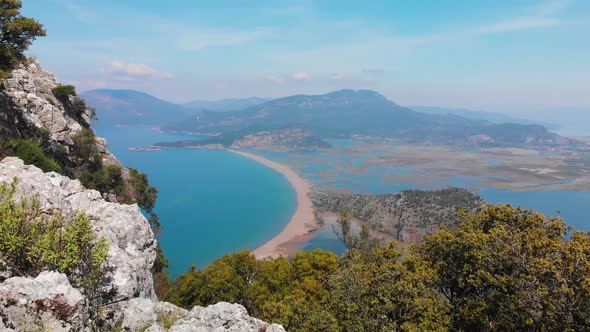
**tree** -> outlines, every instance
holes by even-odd
[[[574,233],[572,237],[568,237],[569,230],[561,219],[549,218],[533,211],[504,205],[490,205],[478,214],[464,214],[464,221],[455,232],[443,229],[425,239],[417,254],[435,269],[437,276],[433,286],[448,301],[452,309],[452,329],[466,331],[515,330],[544,331],[585,330],[590,329],[590,310],[587,305],[590,298],[590,242],[588,233]]]
[[[18,62],[24,60],[24,53],[32,43],[35,38],[45,36],[46,32],[42,24],[34,19],[22,16],[20,10],[22,6],[22,2],[18,0],[0,0],[0,70],[7,71],[14,67]]]

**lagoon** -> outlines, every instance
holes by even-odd
[[[162,227],[159,239],[165,254],[169,261],[169,272],[174,278],[194,265],[199,268],[226,254],[245,249],[253,250],[281,231],[290,219],[296,204],[295,194],[289,184],[281,175],[250,159],[223,150],[169,149],[157,151],[128,151],[129,147],[146,146],[159,141],[194,139],[194,136],[161,133],[140,127],[99,127],[95,129],[101,137],[106,138],[110,149],[124,165],[135,168],[148,174],[150,182],[159,192],[155,212],[159,215]]]
[[[128,151],[129,147],[150,145],[157,142],[195,139],[195,136],[157,132],[144,127],[97,127],[97,132],[108,141],[111,151],[127,166],[136,168],[148,174],[151,183],[159,189],[159,195],[155,210],[160,217],[163,228],[159,238],[166,256],[170,262],[169,271],[174,278],[194,265],[199,268],[226,254],[243,249],[254,249],[279,233],[288,222],[296,207],[296,196],[288,182],[278,173],[245,157],[224,150],[178,149],[168,149],[157,151]],[[536,210],[550,216],[556,216],[558,210],[568,225],[577,230],[590,231],[590,191],[536,191],[516,192],[480,185],[478,177],[453,176],[446,183],[417,181],[385,181],[384,175],[407,175],[414,169],[412,165],[388,168],[374,167],[355,173],[348,172],[347,168],[361,166],[366,160],[366,156],[350,160],[349,155],[339,154],[338,149],[347,148],[356,143],[349,141],[338,141],[331,150],[293,153],[252,151],[265,157],[292,166],[318,188],[333,187],[361,192],[386,193],[415,188],[442,187],[449,185],[463,186],[474,190],[490,203],[508,203]],[[303,249],[321,248],[341,253],[345,248],[327,225],[306,242],[299,245]],[[375,150],[375,156],[379,157],[380,152]]]

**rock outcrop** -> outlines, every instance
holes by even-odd
[[[72,136],[83,128],[90,126],[91,110],[87,109],[78,117],[68,112],[63,104],[54,96],[52,89],[60,85],[54,75],[42,69],[36,60],[31,58],[25,63],[10,72],[9,77],[3,81],[3,90],[2,97],[11,99],[6,102],[12,102],[18,113],[22,114],[24,119],[35,127],[45,130],[54,142],[68,146],[73,144]]]
[[[109,245],[107,263],[112,269],[109,279],[115,291],[113,303],[104,305],[98,316],[83,293],[71,285],[66,275],[55,272],[45,271],[35,277],[11,277],[10,271],[3,271],[0,286],[0,330],[14,331],[33,330],[69,331],[88,330],[99,325],[94,319],[102,319],[101,326],[119,327],[129,331],[143,330],[152,331],[285,331],[281,326],[268,324],[260,320],[250,317],[241,305],[221,303],[206,308],[196,307],[189,311],[156,299],[151,270],[156,254],[156,240],[148,222],[136,205],[125,205],[105,201],[97,191],[85,189],[79,182],[53,172],[45,173],[36,167],[24,164],[22,160],[14,157],[8,157],[0,162],[0,184],[10,184],[17,178],[15,200],[36,196],[43,211],[49,214],[59,211],[66,216],[83,210],[91,219],[93,229],[97,236],[105,238]]]
[[[52,331],[69,330],[76,330],[81,328],[89,317],[86,305],[86,300],[80,291],[72,287],[66,275],[55,272],[43,272],[35,278],[13,277],[0,284],[0,329],[4,331],[11,331],[32,330],[37,327],[43,327]]]
[[[43,146],[47,148],[49,154],[61,160],[64,164],[64,170],[69,176],[75,168],[85,161],[73,159],[70,152],[74,145],[73,137],[83,129],[90,127],[93,110],[87,106],[82,99],[76,96],[69,96],[67,100],[58,100],[51,90],[60,85],[60,83],[53,74],[44,70],[34,58],[29,58],[26,63],[21,64],[15,69],[10,72],[8,78],[0,81],[0,138],[12,138],[35,139],[43,142]],[[95,134],[96,143],[105,164],[121,166],[120,162],[109,151],[105,140],[100,138]],[[127,170],[123,168],[123,176],[127,178]]]

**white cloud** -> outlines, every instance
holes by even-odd
[[[483,33],[498,33],[518,31],[539,28],[549,27],[558,25],[561,23],[559,19],[555,18],[554,16],[567,7],[570,1],[568,0],[551,0],[529,9],[529,15],[521,16],[499,21],[491,24],[481,26],[476,32]]]
[[[301,72],[297,72],[299,73],[293,73],[289,76],[294,80],[299,81],[304,81],[310,79],[310,77],[307,73]]]
[[[96,23],[98,18],[96,14],[91,10],[86,8],[67,0],[58,0],[58,3],[62,5],[67,11],[71,13],[74,18],[79,21],[86,24],[92,24]]]
[[[174,76],[169,73],[159,71],[145,64],[125,63],[113,59],[107,71],[113,74],[118,75],[126,80],[132,80],[135,78],[145,77],[162,78],[171,78]]]
[[[534,17],[520,17],[504,21],[497,22],[489,25],[485,25],[480,28],[478,32],[487,33],[494,33],[509,32],[518,31],[536,28],[540,28],[554,26],[560,23],[558,19],[546,17]]]

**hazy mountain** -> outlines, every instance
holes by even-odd
[[[200,110],[223,111],[232,111],[244,109],[253,106],[258,105],[270,100],[270,99],[255,97],[248,98],[236,98],[216,100],[199,100],[191,101],[182,105],[193,110]]]
[[[205,133],[219,133],[226,135],[244,134],[248,132],[288,127],[310,129],[314,134],[324,137],[347,137],[354,134],[376,137],[386,137],[400,139],[410,142],[445,144],[464,144],[468,143],[498,145],[567,144],[569,140],[550,132],[542,126],[531,124],[496,124],[489,121],[471,119],[451,114],[430,114],[422,113],[400,106],[374,91],[366,90],[340,90],[322,95],[298,95],[276,99],[240,111],[218,112],[202,112],[181,122],[165,126],[163,130],[178,130]]]
[[[555,123],[559,128],[555,130],[563,135],[578,136],[590,136],[590,108],[571,108],[566,107],[562,108],[554,108],[546,110],[533,112],[526,114],[530,117],[534,116],[550,122]]]
[[[407,106],[411,109],[423,113],[449,115],[457,115],[468,119],[483,120],[499,124],[504,123],[534,124],[538,124],[553,130],[557,130],[559,127],[557,124],[545,121],[532,120],[519,117],[515,117],[505,114],[493,112],[478,111],[460,108],[450,108],[431,106]]]
[[[96,122],[102,125],[159,125],[187,117],[193,112],[179,105],[159,99],[155,97],[145,93],[133,90],[98,89],[82,93],[82,97],[86,100],[87,104],[96,108],[97,118]]]

